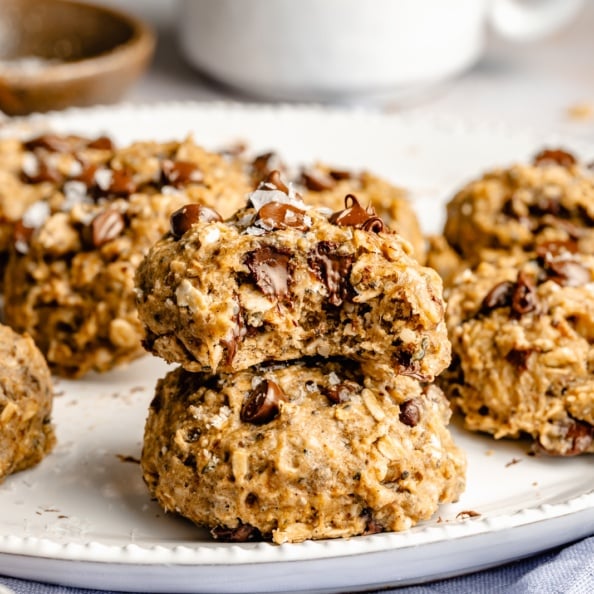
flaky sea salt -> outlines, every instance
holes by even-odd
[[[32,178],[36,177],[39,173],[40,169],[38,160],[35,154],[31,152],[25,152],[23,156],[21,167],[24,174],[29,177]]]
[[[87,194],[87,187],[85,183],[80,181],[72,180],[64,183],[63,190],[65,199],[61,206],[61,210],[64,212],[69,212],[73,209],[75,205],[83,203],[92,203],[92,199]]]
[[[38,201],[29,206],[22,218],[22,225],[31,229],[37,229],[41,227],[50,216],[50,208],[48,203],[44,201]]]
[[[112,170],[104,168],[105,169],[98,169],[94,175],[94,179],[99,188],[104,191],[108,191],[110,187],[112,182],[113,174]]]
[[[309,207],[302,200],[300,195],[296,193],[291,183],[288,184],[288,194],[278,189],[274,186],[270,184],[264,183],[256,190],[247,196],[254,208],[258,211],[266,204],[273,202],[291,205],[301,210],[305,210]]]

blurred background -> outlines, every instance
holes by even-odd
[[[454,0],[447,2],[416,0],[437,27],[430,32],[409,19],[399,36],[402,44],[408,35],[409,46],[377,45],[377,72],[379,77],[391,66],[394,71],[418,68],[430,69],[446,52],[438,47],[439,43],[449,48],[465,34],[460,27],[471,6],[475,15],[466,27],[474,27],[472,47],[458,48],[459,56],[446,56],[453,64],[439,66],[444,72],[430,73],[428,79],[411,85],[405,75],[390,89],[379,92],[323,92],[301,95],[290,88],[283,93],[282,83],[289,84],[299,76],[296,54],[285,56],[269,49],[281,41],[287,46],[305,39],[315,51],[304,68],[320,67],[325,81],[342,74],[330,61],[340,59],[338,49],[331,55],[315,48],[316,36],[325,36],[324,47],[351,48],[381,42],[382,30],[366,38],[363,30],[365,15],[356,15],[359,27],[346,41],[332,35],[349,28],[348,1],[343,2],[332,27],[316,28],[314,21],[328,15],[308,15],[307,28],[293,38],[281,27],[268,25],[268,33],[259,38],[269,55],[274,53],[276,62],[268,69],[281,80],[279,98],[308,99],[346,105],[361,105],[391,111],[418,109],[478,120],[503,121],[513,126],[552,129],[587,137],[594,132],[594,76],[591,62],[594,51],[594,1],[522,0],[525,6],[563,4],[568,10],[552,17],[559,29],[541,38],[519,41],[507,38],[523,36],[516,33],[497,34],[485,15],[488,3],[477,0]],[[270,88],[258,83],[259,56],[250,27],[256,26],[248,16],[239,16],[234,30],[222,7],[229,1],[137,0],[102,0],[96,2],[131,14],[146,22],[156,34],[154,55],[148,45],[135,70],[128,70],[111,84],[114,96],[98,96],[100,102],[118,101],[147,102],[174,100],[208,100],[267,101],[271,99]],[[373,8],[377,22],[386,21],[393,32],[404,16],[397,13],[381,16],[381,12],[405,2],[389,2],[374,7],[375,0],[363,3],[353,3]],[[34,70],[30,64],[8,61],[15,56],[9,55],[0,66],[0,101],[4,95],[13,100],[5,76],[25,67]],[[364,57],[350,56],[346,69],[354,76],[361,70],[371,70]],[[0,47],[7,56],[7,19],[3,14],[0,23]],[[233,54],[232,37],[248,60],[238,65],[238,56]],[[252,34],[250,45],[241,46],[237,30]],[[248,78],[238,83],[231,70],[235,64]],[[26,5],[29,0],[1,0],[0,6]],[[257,9],[259,0],[245,0],[234,4]],[[251,79],[264,91],[261,95],[247,84]],[[451,32],[451,38],[435,39],[443,30]],[[440,4],[449,8],[442,16],[436,13]],[[76,90],[64,103],[76,103]],[[197,15],[191,15],[185,4],[192,4]],[[306,9],[302,2],[292,2],[294,8]],[[103,24],[106,35],[115,28]],[[538,37],[539,31],[533,31],[527,37]],[[184,52],[179,41],[185,34]],[[335,0],[318,1],[318,6]],[[222,21],[225,31],[217,30]]]

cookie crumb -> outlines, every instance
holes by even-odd
[[[594,119],[594,104],[589,102],[580,102],[575,104],[568,107],[566,112],[569,119],[576,121],[586,121]]]
[[[461,520],[477,517],[480,517],[481,515],[480,513],[473,510],[463,510],[456,515],[456,519]]]

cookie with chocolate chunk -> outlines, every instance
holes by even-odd
[[[446,393],[462,412],[468,429],[491,433],[496,438],[530,436],[538,449],[554,455],[568,456],[594,452],[594,374],[592,366],[594,359],[594,257],[577,253],[574,242],[551,242],[541,245],[535,253],[520,258],[510,257],[497,261],[481,263],[474,271],[468,270],[458,276],[447,293],[448,307],[446,316],[453,353],[453,366],[439,379]]]
[[[456,501],[465,486],[465,457],[453,442],[447,428],[450,412],[446,399],[436,386],[423,387],[411,378],[351,361],[317,359],[280,364],[262,365],[227,375],[196,374],[177,368],[159,382],[146,425],[141,464],[145,481],[153,495],[166,510],[178,513],[211,530],[214,537],[225,541],[271,540],[277,543],[350,536],[405,529],[434,514],[440,503]]]
[[[364,208],[354,196],[346,196],[344,209],[332,214],[307,206],[274,176],[249,196],[248,206],[223,222],[187,208],[173,216],[171,233],[153,247],[140,266],[136,277],[139,315],[146,329],[145,345],[148,350],[191,371],[234,372],[267,361],[281,361],[310,356],[342,356],[361,361],[373,360],[421,380],[432,380],[449,362],[450,350],[444,323],[441,281],[435,271],[421,266],[412,255],[410,244],[386,228],[372,208]]]
[[[474,265],[490,256],[485,257],[485,250],[528,252],[540,244],[553,241],[576,241],[581,252],[594,254],[594,172],[578,161],[573,154],[557,149],[545,149],[535,156],[532,164],[517,164],[505,169],[498,169],[485,173],[480,179],[472,181],[459,191],[447,206],[447,219],[444,230],[444,235],[448,243],[462,259],[464,265]]]
[[[10,258],[6,272],[5,301],[5,320],[15,329],[29,333],[45,355],[53,372],[60,375],[78,377],[91,370],[105,371],[145,354],[141,345],[142,329],[136,313],[134,290],[134,275],[137,266],[151,245],[167,231],[171,213],[188,203],[216,204],[222,210],[235,211],[252,185],[241,164],[218,154],[206,151],[189,139],[183,142],[156,143],[145,142],[109,152],[109,160],[82,163],[74,176],[62,172],[49,193],[30,205],[14,224]],[[47,159],[46,153],[36,148],[35,159]]]
[[[19,335],[6,326],[0,325],[0,483],[7,475],[36,465],[51,450],[55,442],[55,438],[51,420],[53,394],[51,378],[46,362],[30,337]]]

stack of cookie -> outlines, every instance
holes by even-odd
[[[448,433],[449,408],[442,392],[430,382],[449,363],[450,351],[444,320],[440,278],[412,257],[410,244],[385,228],[373,210],[362,207],[354,196],[348,196],[343,210],[332,213],[308,207],[274,173],[249,196],[247,206],[225,221],[212,209],[190,204],[173,213],[170,233],[152,248],[136,272],[138,314],[146,329],[145,348],[169,361],[182,365],[159,382],[146,425],[142,462],[145,481],[161,505],[211,529],[214,537],[234,541],[270,539],[277,543],[405,529],[435,513],[440,502],[456,501],[464,486],[465,460]]]
[[[496,438],[529,436],[537,452],[566,456],[594,452],[594,189],[594,172],[565,150],[547,149],[540,152],[531,164],[522,164],[489,172],[461,189],[448,205],[448,215],[443,237],[434,241],[430,261],[442,274],[449,285],[447,321],[454,354],[452,367],[441,379],[442,386],[464,415],[468,429],[492,433]]]

